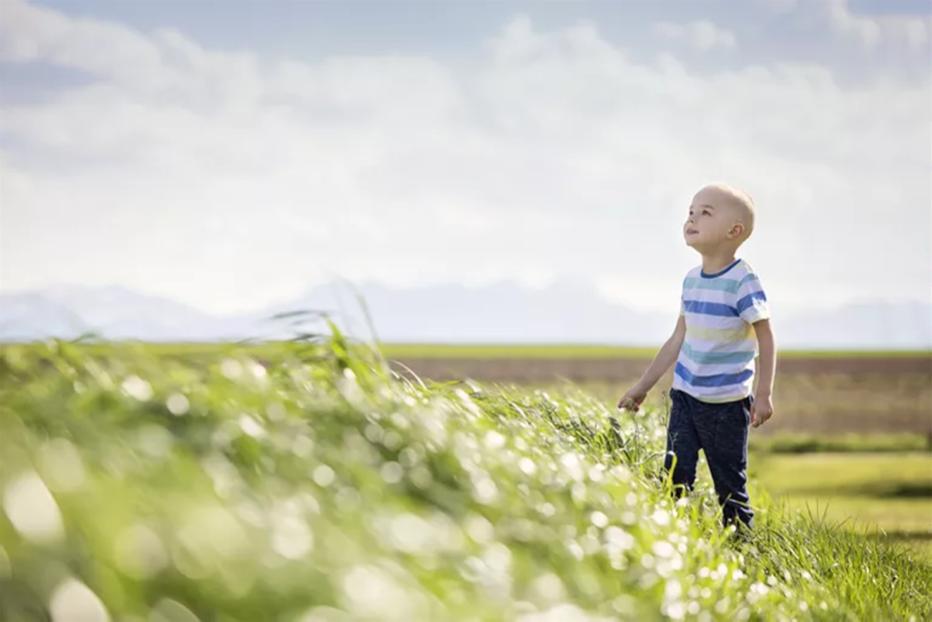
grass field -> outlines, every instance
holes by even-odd
[[[918,557],[932,563],[932,456],[927,435],[918,433],[864,433],[837,431],[833,434],[784,431],[792,426],[781,426],[776,432],[764,433],[765,428],[751,429],[749,467],[752,495],[773,496],[794,510],[824,515],[827,520],[842,523],[845,530],[907,545]],[[597,399],[609,405],[619,392],[614,385],[595,383],[582,387]],[[670,408],[661,390],[656,390],[648,404],[649,408],[668,413]],[[697,475],[709,487],[712,483],[703,457]],[[861,381],[861,386],[849,388],[856,401],[865,390],[879,389]],[[551,392],[559,394],[562,388],[572,391],[573,384],[548,387]],[[841,413],[840,420],[849,422],[858,414]],[[835,395],[832,386],[822,388],[822,394]],[[886,405],[896,407],[896,400],[889,400]],[[843,379],[845,383],[855,384],[856,379]]]
[[[888,541],[866,538],[784,510],[760,492],[760,522],[744,539],[721,529],[714,495],[706,485],[674,505],[668,481],[662,480],[663,412],[656,408],[611,422],[614,409],[584,391],[493,387],[464,382],[424,383],[392,376],[376,356],[348,345],[338,334],[327,343],[279,345],[273,364],[261,364],[250,349],[231,346],[193,357],[140,346],[85,347],[62,343],[4,349],[0,355],[0,471],[0,620],[88,619],[255,620],[441,619],[445,620],[694,619],[927,619],[932,616],[932,567]]]
[[[793,398],[784,400],[779,392],[775,398],[779,419],[751,431],[749,469],[753,490],[783,500],[791,509],[822,514],[829,520],[844,523],[844,529],[905,544],[919,557],[932,563],[932,456],[928,433],[879,431],[885,428],[884,421],[892,421],[891,428],[926,429],[932,425],[932,413],[910,409],[918,394],[931,388],[918,379],[911,385],[900,380],[892,383],[872,375],[856,377],[836,375],[822,386],[816,386],[811,377],[785,381],[782,386]],[[608,404],[617,399],[619,391],[615,384],[587,383],[583,387],[588,393]],[[646,406],[668,413],[670,406],[663,387],[653,391]],[[886,417],[884,408],[913,413],[914,419]],[[711,485],[703,457],[698,476]],[[785,412],[794,402],[805,405],[803,412]],[[566,384],[549,387],[551,391],[574,385]]]
[[[787,501],[795,509],[818,511],[834,522],[847,521],[845,527],[853,531],[902,542],[932,564],[932,452],[849,452],[841,453],[825,452],[789,455],[758,452],[750,457],[750,476],[771,494]]]
[[[649,359],[656,355],[660,345],[645,347],[637,347],[585,344],[455,344],[429,343],[385,343],[380,346],[385,357],[392,359],[419,358],[457,358],[461,359],[546,358],[552,359],[623,358]],[[780,349],[780,358],[797,359],[823,359],[864,358],[870,359],[932,357],[932,350],[924,349],[878,350],[828,350]],[[149,352],[170,355],[214,355],[227,349],[230,344],[206,343],[142,343]],[[284,341],[250,345],[257,357],[267,353],[274,354]],[[92,351],[97,346],[103,353],[109,345],[105,342],[96,346],[92,342],[84,345]],[[128,345],[135,342],[124,342]]]

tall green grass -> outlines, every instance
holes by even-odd
[[[0,620],[86,619],[173,620],[601,620],[606,619],[859,620],[932,618],[932,570],[896,548],[852,536],[815,516],[794,514],[768,499],[756,499],[758,523],[746,538],[722,528],[713,491],[704,486],[675,504],[662,470],[665,413],[655,408],[632,417],[580,390],[565,387],[559,393],[469,382],[429,383],[391,372],[377,352],[349,343],[334,326],[327,341],[283,343],[260,361],[248,347],[230,347],[195,361],[154,353],[141,344],[106,347],[61,342],[4,348],[0,357]]]

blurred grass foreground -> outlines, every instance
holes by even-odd
[[[171,356],[140,344],[87,345],[60,341],[0,348],[0,620],[144,620],[148,621],[267,620],[310,622],[357,620],[806,620],[932,620],[932,568],[889,543],[859,537],[816,515],[794,512],[763,494],[756,499],[757,525],[746,540],[720,527],[718,503],[707,481],[674,505],[669,482],[661,477],[665,434],[663,413],[655,407],[633,417],[579,389],[548,393],[545,389],[489,387],[469,381],[428,382],[392,371],[377,351],[348,341],[332,323],[328,337],[284,342],[257,355],[251,347],[231,345],[202,360]]]

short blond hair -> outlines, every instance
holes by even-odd
[[[705,187],[717,190],[728,198],[729,203],[734,209],[740,221],[744,226],[744,232],[740,240],[741,244],[749,238],[754,228],[755,214],[755,207],[754,202],[748,193],[727,184],[721,183],[713,183]]]

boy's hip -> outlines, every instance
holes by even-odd
[[[751,423],[751,410],[754,396],[749,395],[733,401],[714,403],[703,402],[687,392],[676,388],[671,388],[670,395],[673,403],[670,415],[670,427],[676,427],[687,422],[697,430],[701,436],[715,439],[712,445],[728,447],[739,447],[747,442],[747,431]]]
[[[739,405],[750,407],[754,400],[752,393],[724,401],[709,402],[686,391],[672,386],[669,393],[671,399],[678,398],[683,400],[688,403],[707,410],[729,409]]]

